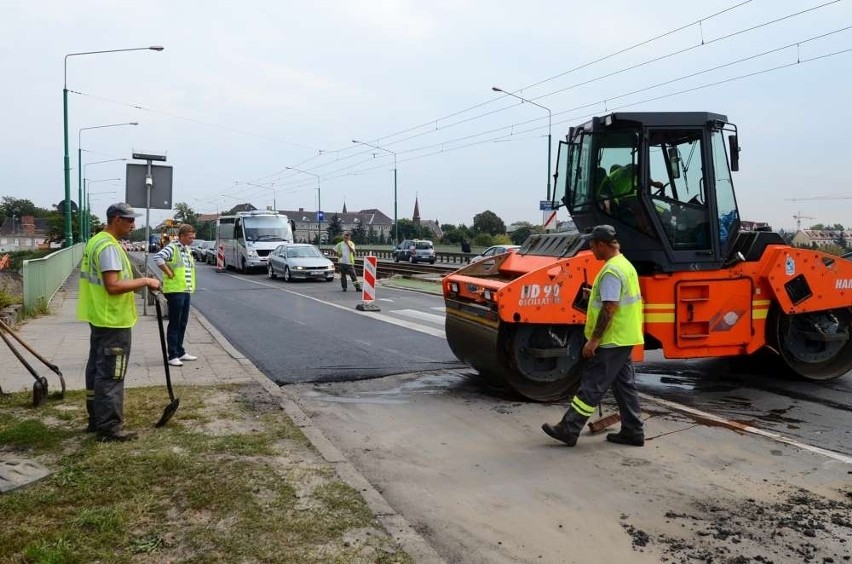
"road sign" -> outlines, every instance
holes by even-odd
[[[542,200],[544,201],[540,201],[540,211],[550,211],[554,209],[554,202],[553,202],[549,200]]]
[[[324,219],[324,215],[323,211],[317,211],[317,221],[323,221]]]
[[[543,229],[554,229],[556,226],[556,220],[557,210],[552,210],[548,211],[543,211]]]

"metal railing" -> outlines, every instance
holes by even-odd
[[[452,252],[435,249],[436,264],[461,265],[468,263],[471,257],[477,256],[478,253],[473,252],[469,253],[457,252]],[[385,246],[380,247],[366,246],[358,246],[356,253],[357,257],[362,257],[371,253],[378,258],[384,260],[393,260],[393,250]],[[333,254],[334,247],[329,245],[323,245],[319,247],[323,253],[327,255]]]
[[[80,243],[57,251],[43,258],[33,259],[23,261],[22,269],[23,287],[23,305],[25,314],[32,314],[42,301],[45,305],[50,303],[56,293],[81,260],[85,245]]]

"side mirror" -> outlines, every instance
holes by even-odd
[[[731,171],[739,171],[739,153],[740,149],[738,143],[738,139],[736,135],[731,135],[728,137],[730,158]]]

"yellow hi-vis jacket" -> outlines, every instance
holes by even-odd
[[[83,255],[80,270],[79,295],[77,313],[79,320],[88,322],[94,326],[108,328],[132,328],[137,320],[134,292],[112,295],[106,292],[100,267],[100,253],[110,245],[115,246],[121,258],[122,268],[119,272],[119,280],[132,279],[133,273],[129,259],[117,240],[106,231],[102,231],[91,238],[87,244]]]
[[[163,277],[163,293],[169,293],[194,292],[195,286],[195,268],[190,268],[190,281],[187,285],[186,274],[186,269],[184,261],[184,254],[185,252],[190,264],[194,266],[194,260],[188,248],[184,246],[182,251],[176,242],[171,242],[172,250],[172,254],[170,259],[167,263],[174,274],[173,278]]]
[[[643,309],[640,289],[637,272],[633,266],[624,256],[619,254],[607,261],[594,280],[584,332],[586,339],[591,339],[600,312],[603,306],[600,295],[599,283],[603,277],[608,275],[618,277],[621,282],[621,293],[618,307],[610,324],[601,338],[600,346],[630,346],[644,343],[642,326],[643,316]]]

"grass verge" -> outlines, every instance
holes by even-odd
[[[162,388],[128,388],[125,402],[126,428],[141,431],[137,442],[101,444],[85,431],[84,393],[75,391],[33,410],[28,393],[0,396],[0,459],[11,456],[34,459],[55,471],[43,480],[0,496],[0,562],[272,561],[303,562],[411,562],[409,558],[380,527],[357,492],[338,479],[333,468],[322,459],[269,395],[258,384],[180,389],[181,408],[165,429],[152,428],[169,401]]]

